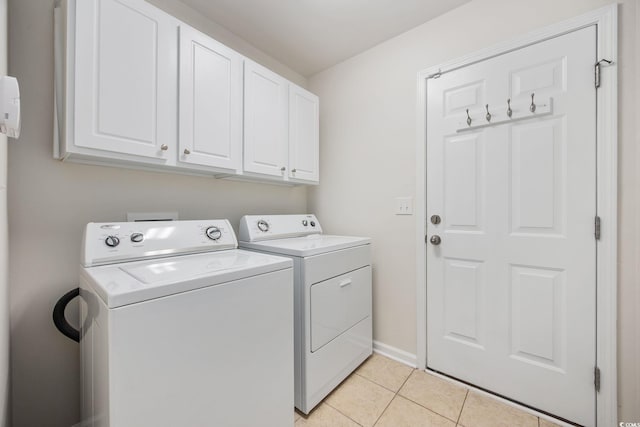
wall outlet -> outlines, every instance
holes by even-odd
[[[413,215],[414,211],[413,206],[413,197],[397,197],[396,200],[396,215]]]

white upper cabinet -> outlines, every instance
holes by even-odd
[[[145,158],[150,163],[164,163],[175,157],[176,144],[177,84],[177,20],[142,0],[82,0],[75,2],[75,68],[72,75],[75,92],[73,115],[73,146],[66,149],[83,148],[93,149]]]
[[[288,175],[288,81],[269,70],[249,60],[245,60],[244,127],[244,172],[253,173],[286,179]]]
[[[205,166],[237,172],[241,167],[242,141],[242,93],[243,59],[241,55],[205,35],[186,25],[180,25],[180,74],[179,97],[179,142],[178,163],[183,164]]]
[[[319,104],[318,97],[286,80],[269,70],[249,60],[245,60],[244,127],[244,171],[246,175],[262,177],[293,183],[319,183]]]
[[[319,179],[319,100],[317,96],[291,83],[289,93],[289,176],[292,181],[305,181],[318,183]]]
[[[219,177],[301,184],[318,184],[318,98],[275,73],[243,56],[143,0],[60,0],[55,6],[55,124],[54,157],[63,160],[211,175]]]

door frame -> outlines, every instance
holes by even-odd
[[[601,218],[602,230],[600,239],[596,241],[597,252],[596,295],[596,361],[601,373],[600,391],[596,394],[597,426],[617,425],[617,206],[618,148],[617,137],[617,4],[612,4],[568,20],[549,26],[457,59],[418,72],[417,108],[416,187],[416,256],[417,344],[417,364],[419,369],[427,369],[427,304],[426,245],[425,238],[427,231],[426,197],[427,89],[427,80],[451,71],[592,25],[597,25],[597,58],[611,60],[613,64],[602,67],[601,82],[598,92],[596,108],[597,180],[597,215]]]

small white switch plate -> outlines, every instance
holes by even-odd
[[[414,212],[413,207],[413,197],[397,197],[396,200],[396,215],[413,215]]]

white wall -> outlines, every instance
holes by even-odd
[[[179,1],[173,0],[146,0],[149,2],[187,23],[197,29],[211,35],[218,41],[292,81],[302,87],[306,87],[307,81],[305,77],[261,51],[254,46],[237,36],[222,26],[208,19],[190,7]]]
[[[394,198],[400,196],[415,196],[417,71],[457,58],[510,38],[608,4],[611,0],[474,0],[465,5],[314,76],[309,78],[309,88],[321,98],[321,186],[309,191],[309,208],[319,216],[328,232],[367,235],[373,237],[374,277],[374,340],[416,354],[415,217],[394,215]],[[619,324],[619,397],[621,421],[640,421],[640,343],[639,300],[640,232],[639,227],[640,177],[636,171],[640,157],[637,104],[638,37],[636,33],[636,0],[623,0],[620,5],[619,74],[620,93],[619,140],[620,147]]]
[[[10,73],[20,79],[22,90],[23,127],[20,139],[9,145],[8,187],[10,254],[9,278],[11,303],[11,360],[13,427],[68,427],[79,421],[79,372],[78,345],[59,334],[51,322],[51,311],[58,298],[66,291],[77,286],[80,247],[83,225],[90,221],[123,221],[127,211],[178,211],[181,219],[229,218],[234,225],[244,213],[301,213],[306,211],[306,189],[302,187],[286,187],[235,182],[172,174],[164,174],[59,162],[52,158],[53,106],[53,0],[9,0],[9,53]],[[173,0],[157,0],[164,8],[174,10],[177,16],[226,43],[255,60],[275,69],[289,79],[306,86],[305,79],[213,24],[199,18],[196,13]],[[0,387],[5,377],[1,362],[5,359],[0,346]],[[0,317],[0,325],[6,325],[4,319]],[[4,301],[0,291],[0,304]]]
[[[7,137],[0,134],[0,427],[9,426],[9,398],[10,394],[9,385],[9,309],[7,276],[8,256],[8,241],[6,195],[7,165]],[[7,39],[8,35],[7,22],[7,0],[0,0],[0,75],[7,75]]]

